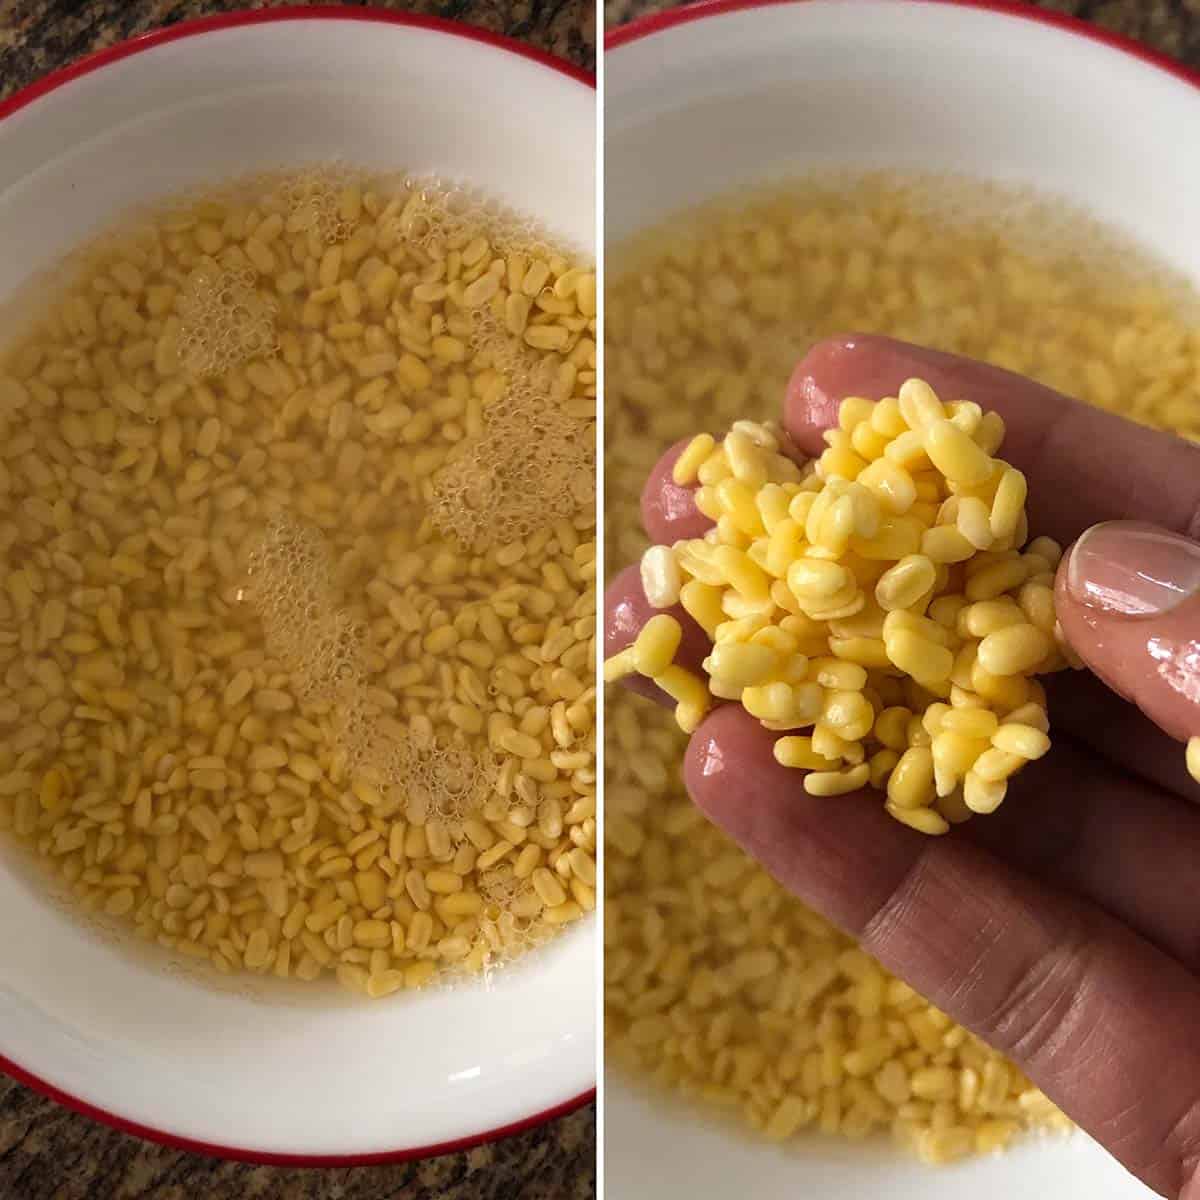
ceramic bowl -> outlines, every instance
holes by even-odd
[[[893,167],[957,172],[1059,195],[1130,235],[1200,284],[1200,157],[1180,150],[1200,125],[1200,83],[1175,66],[1089,27],[1015,5],[869,0],[756,3],[752,1],[679,8],[620,29],[609,38],[605,59],[605,224],[609,248],[680,209],[753,183],[820,169]],[[876,1145],[860,1147],[809,1137],[783,1150],[751,1139],[610,1074],[605,1087],[607,1188],[621,1200],[717,1200],[748,1193],[768,1200],[801,1196],[901,1200],[1000,1200],[1017,1193],[1073,1200],[1094,1196],[1127,1200],[1152,1195],[1084,1136],[1024,1143],[1007,1155],[933,1170]]]
[[[92,934],[71,912],[53,904],[10,852],[0,862],[0,1067],[75,1107],[138,1133],[212,1153],[279,1162],[357,1163],[423,1155],[499,1136],[568,1110],[590,1098],[595,1082],[595,920],[589,919],[489,983],[401,995],[392,1002],[359,1002],[333,988],[315,998],[261,988],[220,990],[198,984]],[[585,252],[594,252],[595,95],[591,79],[556,60],[464,26],[344,7],[244,13],[183,25],[106,51],[0,104],[0,306],[22,283],[131,207],[152,198],[264,168],[333,161],[460,179],[534,217]]]

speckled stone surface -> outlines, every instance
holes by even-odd
[[[1158,50],[1200,68],[1200,0],[1031,0],[1037,8],[1077,16],[1110,30],[1138,39]],[[677,0],[604,0],[605,25],[610,29],[641,16],[679,6]]]
[[[288,1169],[221,1162],[167,1149],[107,1129],[57,1106],[26,1089],[0,1078],[0,1200],[403,1200],[592,1200],[595,1196],[595,1110],[591,1106],[534,1131],[462,1153],[404,1165],[343,1169]]]
[[[594,1104],[533,1131],[470,1151],[403,1165],[345,1169],[295,1169],[255,1166],[209,1159],[167,1149],[114,1131],[75,1114],[0,1076],[0,1200],[596,1200],[596,1145]]]
[[[592,1200],[596,1193],[595,1105],[523,1134],[462,1153],[410,1164],[367,1168],[317,1170],[258,1167],[207,1159],[163,1148],[120,1133],[64,1109],[0,1075],[0,1200],[499,1200]],[[154,28],[208,13],[273,5],[185,0],[0,0],[0,98],[92,51]],[[595,8],[586,0],[403,0],[374,6],[420,12],[458,20],[520,39],[591,71],[595,62]]]
[[[240,3],[235,0],[0,0],[0,99],[45,74],[88,53],[145,32],[202,15],[251,8],[278,8],[278,4],[256,0]],[[346,7],[371,7],[427,14],[462,22],[519,39],[591,71],[595,68],[596,18],[592,0],[383,0],[371,5],[353,4]],[[306,7],[309,0],[291,0]]]

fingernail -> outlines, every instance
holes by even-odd
[[[1151,616],[1168,612],[1200,591],[1200,545],[1171,532],[1131,522],[1110,522],[1091,527],[1073,546],[1067,568],[1067,586],[1071,596],[1084,605],[1107,612],[1130,616]]]

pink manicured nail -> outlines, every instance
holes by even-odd
[[[1170,611],[1200,591],[1200,545],[1179,535],[1136,522],[1109,522],[1092,527],[1074,544],[1067,569],[1067,587],[1078,603],[1110,613],[1139,617],[1154,616]]]

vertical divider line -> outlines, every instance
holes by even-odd
[[[605,829],[605,715],[602,667],[604,639],[605,527],[605,421],[605,277],[606,263],[604,187],[605,179],[604,106],[606,82],[604,0],[595,0],[596,54],[596,231],[597,311],[596,365],[597,377],[596,412],[596,622],[595,635],[596,725],[596,855],[597,874],[596,935],[596,1196],[604,1198],[605,1138],[604,1007]]]

